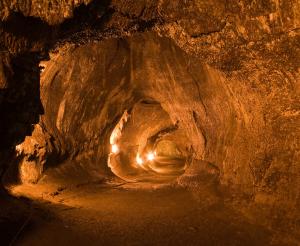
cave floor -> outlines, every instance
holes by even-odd
[[[227,205],[223,197],[212,186],[205,186],[201,189],[197,188],[197,193],[177,186],[169,185],[165,186],[157,185],[130,184],[126,183],[105,185],[99,182],[78,185],[71,188],[59,187],[49,193],[50,188],[42,185],[38,188],[33,185],[24,185],[14,188],[13,193],[17,196],[24,196],[31,199],[27,214],[22,220],[24,224],[22,230],[15,228],[19,233],[11,245],[57,245],[177,245],[274,245],[284,245],[274,241],[274,232],[257,224],[252,223],[233,207]]]

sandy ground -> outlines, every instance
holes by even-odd
[[[224,203],[224,199],[218,195],[217,191],[208,187],[204,188],[197,193],[177,186],[170,186],[126,184],[108,184],[94,183],[74,186],[69,188],[59,187],[50,192],[50,188],[45,186],[38,187],[29,185],[16,187],[13,191],[15,195],[23,195],[35,200],[30,202],[28,211],[23,220],[25,225],[11,245],[45,246],[50,245],[162,245],[239,245],[243,246],[266,245],[284,245],[274,242],[273,232],[259,225],[250,223],[244,216]],[[17,232],[21,226],[14,228]]]

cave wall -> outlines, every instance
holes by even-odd
[[[125,39],[109,40],[95,44],[89,44],[78,47],[67,46],[58,53],[53,55],[50,61],[45,63],[45,69],[42,75],[42,99],[45,110],[41,123],[53,140],[51,149],[56,149],[55,156],[60,156],[64,160],[74,159],[72,162],[59,168],[59,174],[63,177],[70,175],[70,169],[76,172],[87,171],[94,175],[96,171],[103,174],[108,173],[106,159],[109,152],[109,135],[122,113],[141,98],[150,98],[160,103],[175,124],[187,134],[195,158],[209,163],[221,171],[221,183],[231,186],[253,195],[258,202],[269,203],[278,200],[288,202],[298,207],[299,202],[299,167],[297,163],[297,147],[298,141],[296,104],[297,90],[297,80],[289,80],[271,73],[261,82],[262,70],[253,70],[251,76],[242,76],[238,73],[228,74],[215,69],[183,51],[171,39],[160,37],[153,33],[144,33]],[[288,91],[282,95],[284,87]]]
[[[251,76],[243,76],[237,72],[229,75],[204,64],[203,60],[188,55],[182,51],[168,39],[158,39],[148,36],[132,38],[135,79],[143,81],[143,91],[161,103],[175,123],[179,119],[179,124],[184,128],[196,153],[196,158],[205,160],[220,168],[222,174],[222,181],[226,184],[238,184],[242,190],[257,194],[257,199],[264,201],[283,196],[294,203],[299,203],[299,195],[298,190],[299,184],[298,173],[299,175],[297,144],[299,137],[295,123],[299,120],[297,99],[298,89],[296,76],[284,77],[277,72],[261,69],[251,70]],[[283,96],[283,90],[289,97]],[[293,145],[284,144],[288,141]],[[283,132],[290,131],[289,135]]]
[[[134,85],[130,79],[129,67],[130,67],[128,51],[125,43],[119,40],[113,40],[97,44],[91,44],[77,48],[72,46],[68,47],[61,53],[53,54],[54,58],[44,64],[45,68],[41,79],[42,101],[45,108],[45,115],[41,119],[41,124],[51,137],[51,142],[49,145],[53,146],[50,156],[49,165],[57,165],[66,160],[73,160],[68,164],[63,168],[59,170],[58,176],[72,176],[71,173],[85,173],[96,177],[110,173],[107,164],[107,155],[110,150],[109,139],[111,133],[115,125],[125,110],[132,106],[136,96],[133,92]],[[47,161],[49,156],[46,154]]]
[[[5,21],[10,16],[12,12],[16,12],[21,13],[26,16],[38,17],[47,22],[54,25],[59,23],[63,21],[64,19],[73,17],[73,12],[75,8],[82,4],[87,4],[92,1],[88,0],[54,1],[46,1],[40,0],[36,1],[27,0],[23,1],[0,1],[0,16],[2,21]]]
[[[221,167],[225,183],[242,184],[254,188],[257,195],[256,199],[264,201],[278,199],[287,200],[294,204],[299,204],[299,133],[298,129],[299,121],[299,21],[299,1],[295,0],[281,2],[274,0],[248,1],[164,1],[110,1],[97,8],[97,0],[77,8],[81,1],[58,1],[50,6],[49,2],[41,1],[9,2],[0,0],[1,12],[0,38],[1,58],[0,68],[1,78],[1,130],[4,134],[0,155],[5,156],[9,150],[24,139],[25,135],[30,135],[31,125],[37,122],[36,115],[41,113],[38,88],[39,74],[38,61],[43,60],[50,49],[60,47],[69,42],[77,45],[109,37],[123,37],[150,29],[162,36],[169,37],[183,50],[195,58],[188,58],[189,62],[174,59],[178,69],[176,79],[168,74],[168,64],[162,64],[165,70],[157,75],[176,81],[184,79],[200,81],[199,86],[202,103],[197,103],[195,112],[179,111],[184,114],[183,124],[188,128],[190,122],[198,122],[190,128],[202,142],[193,141],[199,159],[204,158]],[[156,81],[147,87],[157,90],[171,88]],[[158,69],[156,62],[149,60],[150,66],[144,69],[145,74],[151,74],[151,69]],[[189,63],[190,76],[183,75],[180,66]],[[194,85],[189,93],[199,102],[200,98],[194,94],[198,90]],[[187,108],[195,107],[182,99],[178,97]],[[6,158],[1,158],[1,170],[7,163]],[[151,48],[159,50],[158,45],[149,41]],[[164,108],[168,111],[171,99],[165,103]],[[72,139],[76,139],[82,132],[78,131]],[[10,100],[10,94],[20,96]],[[22,22],[22,32],[17,26]],[[32,29],[39,30],[31,36]],[[72,145],[70,140],[67,145],[70,150]],[[152,77],[147,75],[145,81]],[[177,114],[173,113],[174,121]],[[15,120],[21,116],[21,121]],[[187,86],[193,84],[188,81]],[[185,90],[181,89],[182,95]]]

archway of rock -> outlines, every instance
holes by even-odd
[[[188,28],[186,18],[174,26],[167,24],[159,31],[146,32],[146,23],[138,22],[143,31],[124,37],[113,35],[106,39],[72,43],[65,40],[56,50],[50,53],[50,60],[41,62],[41,98],[44,114],[34,128],[32,136],[27,136],[24,142],[16,146],[17,157],[5,172],[4,180],[12,195],[28,197],[44,211],[34,217],[33,232],[29,230],[19,242],[30,246],[42,238],[37,244],[54,244],[56,239],[63,245],[65,240],[60,231],[67,235],[67,239],[76,244],[107,242],[119,246],[124,240],[128,244],[151,242],[158,244],[194,245],[201,241],[208,245],[267,245],[275,242],[281,245],[296,242],[297,227],[290,218],[299,218],[299,174],[299,167],[296,163],[297,131],[297,75],[289,71],[277,70],[277,65],[293,68],[297,65],[292,56],[287,55],[271,66],[265,64],[272,60],[272,52],[262,59],[252,61],[254,53],[259,58],[261,43],[254,49],[251,42],[246,42],[244,53],[239,53],[232,43],[235,32],[227,18],[220,31],[210,30],[200,35],[192,28]],[[9,116],[1,131],[9,128],[2,146],[28,134],[31,123],[36,123],[36,112],[41,112],[37,84],[39,70],[35,71],[37,58],[25,54],[13,64],[21,71],[13,75],[5,63],[1,64],[1,74],[8,75],[25,82],[25,87],[15,91],[17,84],[0,96],[4,101],[1,114]],[[274,45],[280,52],[291,44],[287,41],[277,40],[264,45],[267,51]],[[60,29],[76,32],[77,14],[74,22],[65,23]],[[9,96],[24,89],[26,95],[18,100]],[[83,9],[87,26],[96,24]],[[33,98],[23,105],[30,88],[34,89]],[[45,218],[48,213],[55,215],[54,223]],[[91,14],[99,15],[103,8],[96,8]],[[248,48],[256,51],[247,57]],[[168,31],[168,37],[161,35],[162,31]],[[290,228],[293,233],[286,233],[286,228]],[[151,225],[152,230],[148,231],[146,225]],[[291,30],[291,40],[296,34]],[[238,25],[237,30],[246,30]],[[122,21],[111,24],[118,26]],[[239,36],[234,42],[241,42]],[[83,236],[77,242],[78,234]]]

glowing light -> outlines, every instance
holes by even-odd
[[[18,156],[19,155],[22,153],[23,149],[23,148],[22,144],[17,145],[15,148]]]
[[[112,151],[111,149],[112,153],[116,153],[115,154],[119,152],[119,147],[115,144],[112,145]]]
[[[153,161],[155,158],[155,154],[153,152],[149,152],[147,155],[147,159],[150,161]]]
[[[136,162],[140,165],[144,164],[143,163],[143,160],[139,155],[138,153],[136,157]]]

